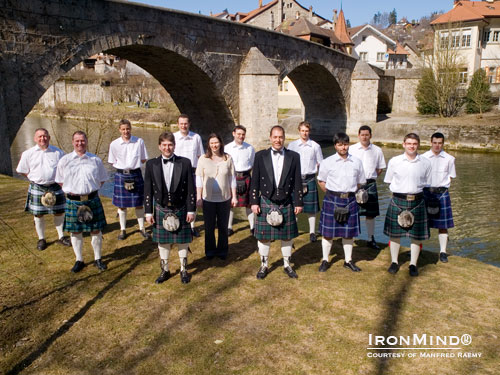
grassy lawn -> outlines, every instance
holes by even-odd
[[[363,271],[355,274],[343,268],[343,255],[340,242],[336,241],[332,250],[333,264],[326,274],[317,273],[322,250],[320,243],[309,244],[307,233],[302,232],[296,242],[292,260],[299,276],[298,280],[289,279],[282,271],[281,255],[277,243],[272,245],[270,263],[273,270],[263,282],[254,278],[259,266],[255,239],[250,237],[246,221],[237,222],[234,235],[230,238],[230,257],[225,261],[203,259],[203,237],[194,241],[189,259],[190,284],[184,285],[179,281],[177,252],[173,250],[170,262],[174,277],[160,285],[153,284],[160,271],[157,250],[152,242],[142,242],[136,226],[128,230],[131,235],[124,241],[116,241],[119,227],[110,199],[103,199],[108,222],[103,245],[103,258],[109,269],[101,273],[90,263],[93,258],[89,237],[84,238],[84,255],[87,267],[76,275],[69,272],[74,262],[72,249],[53,244],[42,252],[36,250],[36,239],[32,217],[23,211],[27,183],[0,175],[0,223],[3,240],[0,247],[0,373],[55,374],[428,374],[498,374],[500,346],[500,269],[472,260],[451,256],[448,264],[438,263],[437,254],[424,251],[419,261],[421,277],[410,278],[407,270],[409,259],[405,254],[400,255],[401,271],[394,276],[385,271],[390,264],[388,247],[379,252],[366,248],[363,240],[356,243],[354,258]],[[395,335],[472,336],[472,343],[459,351],[429,350],[419,352],[481,352],[481,358],[420,358],[418,349],[416,358],[368,358],[369,334],[386,336]],[[50,217],[46,226],[49,244],[57,239]],[[136,225],[132,216],[128,226]]]

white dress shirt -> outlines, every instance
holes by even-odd
[[[55,182],[56,171],[59,160],[64,156],[64,152],[55,146],[49,145],[47,149],[43,151],[37,144],[22,153],[21,158],[16,169],[16,172],[22,174],[26,174],[30,181],[42,185],[49,185]]]
[[[275,151],[272,147],[270,151],[271,152],[271,156],[274,175],[275,183],[276,187],[278,187],[280,182],[282,172],[283,168],[284,158],[284,149],[282,148],[280,152],[273,152]]]
[[[288,145],[288,149],[296,152],[300,154],[301,172],[302,175],[312,174],[316,173],[318,169],[318,165],[323,161],[323,155],[320,147],[318,143],[309,139],[304,143],[301,138],[297,140],[293,141]]]
[[[74,150],[73,152],[62,157],[58,163],[55,181],[63,184],[62,188],[65,193],[70,193],[76,195],[87,195],[100,189],[102,183],[108,179],[108,175],[101,159],[97,156],[88,152],[80,157]]]
[[[394,157],[389,161],[387,171],[383,182],[389,183],[391,192],[405,194],[417,194],[422,192],[424,187],[429,187],[431,182],[431,165],[429,160],[417,154],[415,159],[411,160],[407,158],[406,154],[402,154]]]
[[[321,162],[317,179],[320,181],[326,182],[326,188],[331,191],[345,193],[350,192],[354,192],[358,189],[358,184],[365,184],[366,182],[365,174],[361,160],[349,154],[345,160],[336,153]]]
[[[172,178],[173,169],[174,165],[173,161],[171,162],[166,162],[165,164],[164,160],[172,160],[173,156],[169,157],[168,159],[163,156],[161,157],[162,161],[162,164],[164,180],[168,191],[170,191],[170,189]]]
[[[442,150],[437,156],[430,150],[425,152],[422,156],[427,158],[431,164],[431,187],[444,187],[449,188],[451,183],[451,178],[456,178],[455,163],[455,157],[454,157]]]
[[[376,179],[378,176],[377,169],[381,170],[386,168],[386,164],[384,156],[381,148],[371,143],[369,145],[367,148],[364,148],[360,142],[359,142],[349,147],[349,153],[353,155],[362,161],[366,179]]]
[[[148,154],[143,139],[135,136],[131,136],[130,140],[126,141],[121,137],[110,143],[108,161],[115,169],[130,170],[141,168],[142,160],[148,160]]]
[[[187,136],[183,136],[180,131],[174,133],[176,145],[175,146],[175,154],[181,156],[188,158],[191,162],[193,168],[197,167],[199,157],[204,154],[204,151],[201,138],[199,135],[191,131],[190,130]]]
[[[224,152],[228,153],[232,157],[236,172],[244,172],[252,169],[254,163],[255,153],[254,147],[244,141],[240,146],[234,141],[224,146]]]

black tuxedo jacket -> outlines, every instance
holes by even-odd
[[[174,165],[170,192],[167,188],[163,173],[162,160],[161,156],[147,161],[144,180],[145,208],[145,213],[153,214],[153,199],[164,207],[167,207],[169,201],[175,209],[186,206],[188,212],[192,212],[196,211],[196,192],[190,160],[186,158],[178,156],[174,154]]]
[[[250,189],[250,204],[254,205],[260,203],[260,196],[262,195],[273,201],[278,202],[291,198],[293,192],[293,205],[299,207],[303,206],[303,198],[301,172],[300,155],[293,151],[284,149],[284,157],[283,168],[279,184],[276,186],[274,178],[274,173],[270,148],[256,153],[252,174]]]

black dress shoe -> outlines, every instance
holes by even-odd
[[[47,248],[47,244],[45,239],[40,239],[37,243],[37,249],[41,251],[45,250]]]
[[[126,232],[125,230],[121,230],[119,235],[117,237],[118,240],[124,240],[126,237]]]
[[[148,233],[144,230],[140,230],[139,232],[141,236],[145,239],[146,239],[146,240],[151,238],[150,234]]]
[[[439,258],[441,262],[446,263],[448,262],[448,257],[446,253],[444,252],[440,252],[440,254]]]
[[[317,237],[315,233],[310,233],[310,242],[312,242],[312,243],[317,241]]]
[[[98,268],[101,271],[103,271],[107,269],[107,268],[106,264],[103,263],[101,259],[98,259],[94,261],[94,266]]]
[[[347,268],[354,272],[359,272],[362,270],[354,264],[351,259],[351,261],[347,262],[344,262],[343,268]]]
[[[186,270],[184,270],[180,272],[181,283],[186,284],[190,282],[191,277]]]
[[[265,266],[261,266],[256,276],[256,278],[261,280],[263,279],[267,276],[268,272],[268,268]]]
[[[410,265],[409,268],[409,272],[410,276],[411,276],[415,277],[419,275],[417,267],[414,265]]]
[[[372,239],[371,240],[367,242],[367,247],[368,247],[375,250],[380,250],[380,248],[375,240],[373,236],[372,235]]]
[[[323,260],[320,265],[319,270],[319,272],[326,272],[328,269],[329,265],[328,261],[324,260]]]
[[[169,271],[165,271],[163,269],[160,275],[155,281],[156,284],[160,284],[169,279],[171,275]]]
[[[229,228],[228,229],[228,236],[232,236],[234,233],[233,229]]]
[[[60,238],[55,242],[64,246],[71,246],[71,241],[69,237],[68,236],[64,236]]]
[[[198,229],[194,228],[191,228],[191,232],[193,237],[200,237],[200,233],[199,233]]]
[[[393,261],[388,269],[388,272],[392,274],[396,274],[399,270],[399,265],[396,263],[394,262]]]
[[[76,261],[74,265],[71,270],[72,273],[77,273],[81,271],[85,266],[85,263],[82,261]]]
[[[285,267],[284,268],[284,272],[291,278],[298,278],[298,276],[296,272],[289,266]]]

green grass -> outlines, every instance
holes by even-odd
[[[154,243],[141,241],[132,213],[128,223],[130,236],[124,241],[115,240],[119,229],[115,210],[108,199],[103,199],[108,222],[103,245],[103,258],[109,269],[101,274],[90,264],[76,276],[69,271],[75,261],[72,250],[53,243],[43,252],[37,251],[32,217],[22,211],[28,183],[7,177],[0,176],[0,222],[3,239],[0,252],[0,374],[21,369],[23,364],[29,364],[22,373],[33,374],[422,374],[497,374],[500,330],[500,269],[476,261],[452,256],[448,264],[437,263],[437,254],[424,251],[419,261],[421,277],[410,278],[407,271],[408,259],[404,250],[400,256],[401,270],[395,277],[385,272],[390,262],[387,247],[378,253],[368,249],[359,240],[354,249],[354,258],[363,271],[356,274],[343,268],[343,255],[339,241],[334,241],[332,266],[324,275],[317,272],[321,255],[320,242],[310,245],[307,232],[296,239],[293,261],[299,280],[289,279],[283,272],[278,243],[272,243],[270,262],[272,271],[264,281],[256,280],[255,275],[259,266],[255,240],[249,237],[247,222],[236,222],[235,235],[230,238],[230,257],[224,262],[220,260],[206,261],[203,257],[203,237],[194,241],[189,259],[190,285],[180,284],[177,252],[173,250],[170,263],[174,276],[162,285],[155,285],[154,281],[160,272],[158,255]],[[376,335],[472,335],[472,344],[462,351],[482,353],[482,357],[473,359],[409,358],[383,360],[366,357],[369,333]],[[93,258],[89,237],[84,238],[84,258],[89,264]],[[57,238],[50,217],[46,222],[49,243]]]

